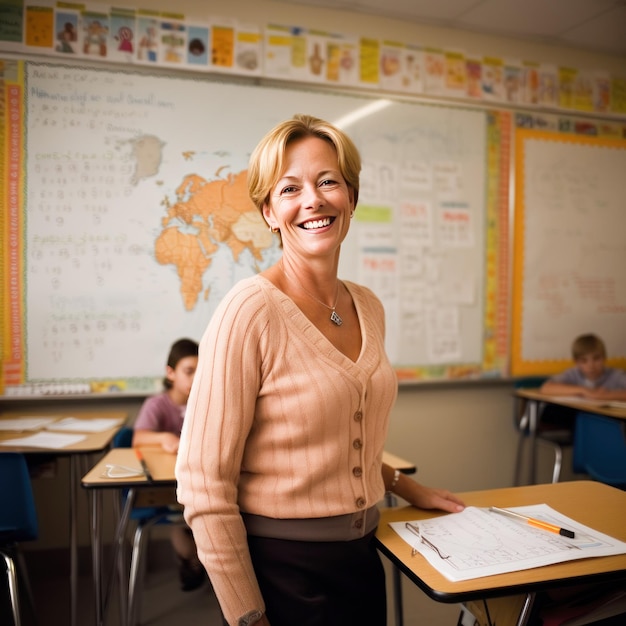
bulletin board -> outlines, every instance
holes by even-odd
[[[514,376],[554,374],[572,365],[571,344],[578,335],[594,332],[604,340],[612,365],[626,368],[626,141],[622,140],[527,130],[516,130],[514,254],[511,369]]]
[[[250,152],[267,129],[296,113],[309,113],[341,125],[357,144],[363,159],[359,205],[341,256],[340,277],[370,286],[386,306],[387,349],[401,382],[501,377],[507,370],[507,257],[510,114],[482,108],[473,109],[302,88],[253,84],[140,69],[132,70],[27,61],[4,62],[4,144],[12,146],[2,172],[7,192],[3,221],[3,394],[96,392],[146,390],[159,386],[169,346],[178,337],[200,338],[218,302],[236,281],[276,263],[282,251],[246,195],[245,175]]]

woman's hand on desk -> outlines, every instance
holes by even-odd
[[[393,488],[393,493],[402,498],[414,506],[423,509],[437,509],[449,512],[459,512],[463,510],[465,505],[462,500],[448,490],[432,488],[424,486],[405,475],[401,474],[397,483]]]
[[[446,490],[426,487],[418,483],[414,483],[416,488],[412,490],[411,497],[407,499],[411,504],[419,508],[426,509],[437,509],[453,513],[462,511],[465,507],[463,501],[454,494]]]

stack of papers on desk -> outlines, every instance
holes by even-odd
[[[54,433],[42,431],[28,436],[15,439],[5,440],[1,441],[3,446],[28,447],[55,449],[62,449],[80,442],[86,439],[86,435],[80,434],[74,434]]]
[[[25,417],[5,419],[0,420],[0,430],[7,431],[23,431],[38,430],[45,427],[57,419],[54,417],[23,416]]]
[[[59,421],[54,422],[48,425],[48,429],[58,431],[87,432],[103,432],[113,428],[122,422],[122,418],[106,418],[80,419],[73,417],[67,417]]]
[[[626,554],[626,543],[620,541],[583,525],[559,513],[544,503],[532,506],[514,507],[509,510],[575,531],[575,538],[571,539],[477,507],[468,507],[462,512],[425,520],[417,520],[411,523],[418,527],[425,542],[407,529],[405,522],[394,522],[389,525],[413,548],[426,558],[443,576],[452,581],[460,581],[533,568],[568,561],[598,556]]]

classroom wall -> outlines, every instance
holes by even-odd
[[[625,58],[613,55],[595,54],[565,46],[552,46],[541,43],[518,40],[507,37],[500,37],[385,18],[344,10],[329,9],[282,2],[278,0],[212,0],[210,4],[199,0],[178,0],[174,7],[166,0],[152,0],[143,3],[132,0],[118,0],[114,6],[137,8],[147,6],[153,10],[176,11],[189,16],[206,17],[213,16],[235,18],[240,21],[261,25],[272,23],[281,25],[300,26],[335,33],[380,38],[432,47],[462,50],[466,52],[506,58],[550,63],[586,70],[605,70],[622,76],[626,75]]]
[[[429,485],[446,487],[458,491],[503,487],[512,484],[517,439],[512,416],[512,383],[508,381],[441,383],[401,388],[392,416],[387,448],[391,452],[414,462],[419,468],[418,478]],[[560,64],[583,69],[594,69],[623,74],[626,70],[625,58],[583,52],[564,47],[555,47],[369,16],[362,14],[292,5],[266,0],[213,0],[209,6],[200,0],[178,0],[175,9],[190,16],[205,17],[209,15],[232,17],[262,25],[271,22],[381,38],[387,38],[426,45],[463,49],[467,52]],[[40,538],[29,549],[48,549],[67,545],[67,461],[60,460],[55,478],[42,478],[34,481],[39,514],[46,521],[40,525]],[[55,407],[67,407],[68,412],[95,407],[128,410],[131,422],[135,417],[141,400],[120,398],[107,400],[65,400],[12,401],[0,398],[0,409],[42,408],[52,401]],[[89,529],[87,497],[80,499],[80,543],[87,546]],[[169,0],[153,0],[149,3],[117,0],[116,6],[149,6],[153,9],[172,10]],[[548,482],[550,473],[542,470],[540,478]],[[109,534],[112,527],[111,519],[105,528]]]

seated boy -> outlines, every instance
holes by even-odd
[[[594,334],[585,334],[576,338],[572,346],[572,354],[575,366],[548,379],[541,387],[541,392],[547,395],[562,396],[580,396],[584,398],[607,400],[626,400],[626,372],[606,366],[607,353],[604,342]]]

